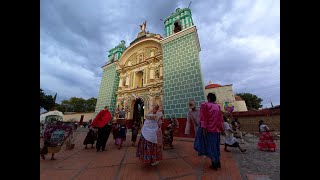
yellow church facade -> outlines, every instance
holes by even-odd
[[[136,102],[136,98],[141,98],[143,101],[143,108],[144,114],[151,110],[150,106],[154,103],[160,104],[161,109],[163,102],[163,74],[162,51],[160,41],[162,37],[160,35],[150,34],[139,34],[138,39],[140,35],[144,38],[134,42],[132,42],[130,46],[123,52],[118,62],[117,61],[116,69],[119,74],[119,82],[118,89],[116,93],[117,97],[116,102],[116,106],[119,108],[124,108],[127,112],[127,119],[133,119],[133,114],[134,106]]]

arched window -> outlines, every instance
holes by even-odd
[[[182,30],[181,25],[180,26],[179,21],[176,21],[174,24],[174,33],[176,33]]]

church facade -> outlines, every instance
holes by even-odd
[[[196,27],[193,22],[190,8],[178,9],[164,20],[164,38],[159,34],[149,33],[146,29],[146,21],[141,26],[141,30],[136,37],[127,48],[124,41],[114,48],[109,51],[108,62],[102,67],[103,73],[95,113],[98,113],[104,106],[108,105],[112,114],[115,113],[116,108],[124,108],[127,112],[126,116],[129,121],[135,118],[138,110],[140,115],[149,112],[153,103],[159,104],[164,113],[166,119],[172,116],[182,120],[186,118],[189,109],[187,105],[190,99],[196,100],[198,108],[201,101],[205,101],[205,96],[199,56],[200,46]]]

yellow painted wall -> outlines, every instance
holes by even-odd
[[[246,104],[244,100],[240,100],[242,101],[235,101],[234,105],[235,107],[234,112],[247,111],[248,111],[246,105]]]
[[[218,87],[209,89],[205,89],[205,95],[207,96],[210,92],[215,94],[217,98],[217,100],[216,102],[220,105],[224,112],[224,108],[225,100],[226,102],[229,98],[229,105],[234,105],[235,99],[232,88],[231,84],[226,86]]]
[[[207,96],[210,92],[215,94],[217,98],[217,101],[216,101],[221,107],[224,112],[224,110],[225,102],[229,100],[229,106],[234,106],[234,112],[243,111],[247,111],[247,107],[246,106],[245,101],[236,101],[235,98],[232,88],[232,85],[227,85],[225,86],[208,89],[205,89],[205,95]]]

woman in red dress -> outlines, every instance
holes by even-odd
[[[276,145],[273,138],[271,133],[270,132],[269,127],[265,124],[263,120],[260,120],[259,123],[259,129],[260,135],[258,145],[257,145],[259,150],[266,151],[272,151],[274,152],[276,148]]]

